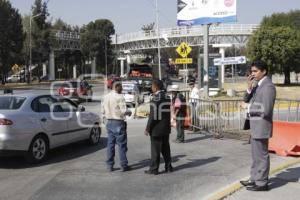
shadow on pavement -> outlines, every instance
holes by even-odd
[[[185,143],[189,143],[198,141],[203,140],[210,138],[212,138],[212,136],[208,135],[202,135],[204,136],[194,138],[188,139],[185,140]]]
[[[56,163],[64,162],[65,161],[74,159],[93,153],[105,148],[106,148],[107,142],[107,138],[105,137],[101,137],[101,140],[100,144],[93,146],[89,146],[86,141],[83,141],[56,148],[57,149],[50,150],[48,157],[45,161],[39,164],[35,165],[29,163],[22,157],[0,157],[0,168],[7,169],[21,169],[38,167]]]
[[[296,167],[298,168],[289,168],[276,175],[276,176],[271,178],[269,181],[269,185],[270,189],[273,189],[281,187],[291,182],[295,182],[293,183],[299,182],[300,176],[300,167]]]
[[[135,164],[129,165],[134,169],[132,170],[137,170],[142,168],[149,167],[150,165],[150,161],[152,160],[148,159],[145,159],[140,161],[137,163],[133,163]],[[175,155],[177,156],[172,156],[172,163],[179,161],[179,159],[186,156],[187,155]],[[164,163],[164,161],[162,157],[160,160],[160,163]]]
[[[174,171],[175,171],[191,168],[198,167],[202,165],[208,164],[212,162],[214,162],[220,159],[222,157],[210,157],[212,158],[202,159],[189,159],[187,160],[188,162],[182,165],[181,165],[174,167]]]

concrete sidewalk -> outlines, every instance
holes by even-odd
[[[226,198],[224,199],[229,200],[283,200],[281,199],[290,200],[296,200],[300,198],[300,163],[295,165],[287,168],[277,173],[276,173],[270,177],[269,186],[270,190],[266,192],[253,192],[249,191],[244,187],[243,187],[239,190]]]

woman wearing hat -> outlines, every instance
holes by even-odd
[[[177,137],[175,141],[173,142],[180,143],[184,143],[184,122],[186,114],[186,102],[185,97],[181,94],[179,93],[179,89],[178,85],[172,85],[170,91],[172,91],[172,102],[173,120],[177,121],[176,122]]]

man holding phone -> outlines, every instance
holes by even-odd
[[[267,65],[262,61],[254,61],[251,65],[251,73],[248,77],[247,82],[248,85],[247,92],[249,96],[245,99],[250,103],[244,103],[244,108],[248,109],[248,116],[250,120],[251,145],[252,153],[252,163],[250,175],[250,179],[245,181],[240,181],[241,184],[247,187],[247,190],[254,191],[268,191],[268,178],[270,166],[270,160],[268,150],[268,141],[271,136],[272,138],[272,126],[273,110],[276,97],[276,91],[275,87],[270,78],[267,77],[268,71]],[[258,81],[257,86],[253,87],[253,81]]]

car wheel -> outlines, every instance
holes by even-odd
[[[46,137],[42,135],[37,135],[32,141],[28,151],[27,154],[26,158],[28,162],[36,164],[41,162],[44,161],[48,154],[49,146],[48,141]]]
[[[100,129],[99,125],[96,125],[91,129],[89,139],[88,141],[90,145],[95,145],[99,143],[100,142],[101,134],[101,127]]]

